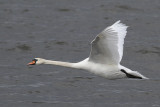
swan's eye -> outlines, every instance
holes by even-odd
[[[39,60],[36,59],[31,60],[37,62]]]

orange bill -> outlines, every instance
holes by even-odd
[[[35,65],[36,61],[33,60],[32,62],[28,63],[28,65]]]

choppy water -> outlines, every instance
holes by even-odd
[[[1,0],[0,3],[0,78],[0,106],[3,107],[160,107],[160,72],[159,68],[160,64],[160,34],[160,1],[158,0],[151,1],[147,0],[140,1],[140,0],[129,1],[125,0],[121,1],[113,0],[94,0],[90,1],[64,0],[11,0]],[[129,26],[127,37],[125,40],[124,56],[122,62],[123,65],[140,72],[151,79],[147,80],[128,80],[124,79],[120,80],[109,80],[89,73],[85,71],[48,65],[34,66],[29,67],[25,65],[35,57],[40,57],[48,59],[67,61],[76,62],[88,57],[90,50],[90,42],[99,32],[119,19],[121,20]]]

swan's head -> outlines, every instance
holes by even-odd
[[[35,58],[29,63],[27,64],[30,65],[37,65],[44,64],[45,60],[46,59],[39,58]]]

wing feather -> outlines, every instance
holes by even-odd
[[[117,22],[103,30],[100,34],[99,33],[93,41],[92,40],[91,52],[89,57],[89,61],[92,61],[97,63],[106,64],[119,64],[122,58],[123,54],[123,49],[124,39],[126,35],[127,31],[125,30],[127,30],[127,26],[121,23],[119,22],[121,21],[117,21]]]

